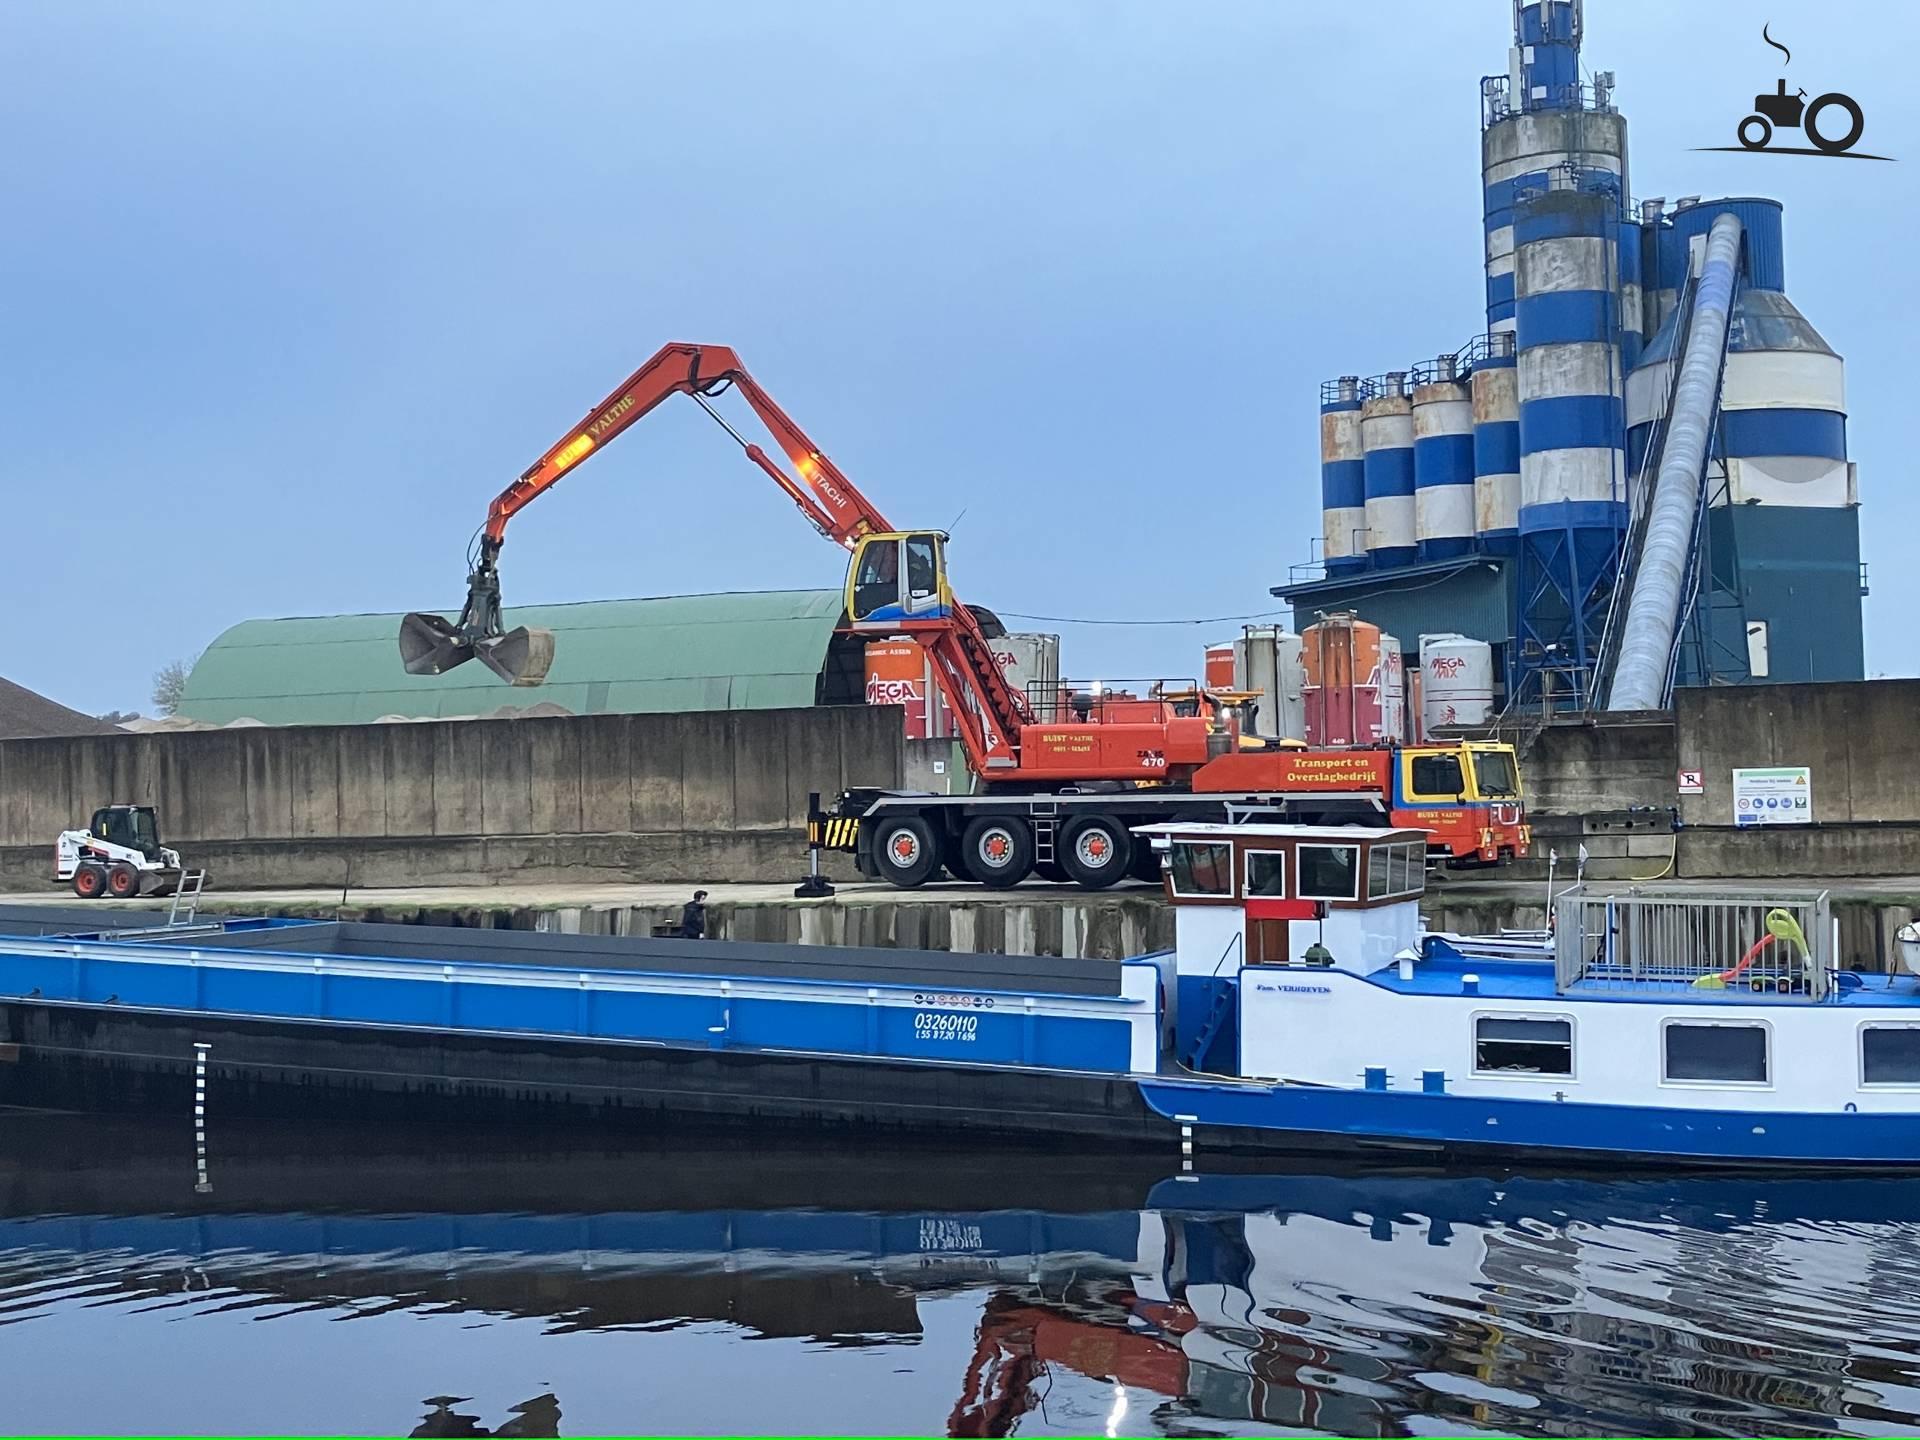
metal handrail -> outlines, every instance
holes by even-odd
[[[1752,999],[1756,993],[1818,1002],[1832,993],[1838,961],[1829,891],[1755,891],[1743,894],[1705,894],[1666,887],[1638,887],[1607,894],[1580,884],[1554,897],[1555,978],[1559,991],[1681,991],[1693,998]],[[1787,913],[1806,940],[1804,953],[1789,940],[1777,938],[1758,950],[1755,944],[1772,933],[1767,919],[1775,910]]]

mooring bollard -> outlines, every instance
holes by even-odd
[[[196,1173],[195,1192],[202,1194],[210,1193],[212,1188],[208,1172],[205,1124],[206,1102],[206,1071],[210,1044],[206,1042],[195,1042],[194,1089],[194,1103],[193,1107],[196,1161]]]

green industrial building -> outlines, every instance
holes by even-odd
[[[844,602],[839,590],[787,590],[584,602],[508,610],[505,624],[544,627],[556,633],[556,655],[547,683],[536,689],[513,689],[477,662],[436,677],[407,675],[398,654],[399,613],[246,620],[222,633],[193,666],[177,714],[219,726],[244,718],[272,725],[372,723],[383,719],[468,717],[543,703],[577,714],[660,713],[858,703],[864,698],[859,640],[834,635]]]

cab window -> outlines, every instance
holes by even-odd
[[[1463,794],[1465,787],[1463,770],[1458,754],[1419,754],[1411,757],[1411,788],[1416,795],[1457,799]]]
[[[892,541],[869,543],[864,549],[856,575],[854,596],[856,617],[865,615],[898,601],[898,544]]]
[[[933,539],[922,536],[906,541],[907,587],[911,598],[918,599],[932,597],[937,589],[937,567]]]
[[[1501,751],[1476,753],[1473,758],[1479,794],[1486,798],[1517,798],[1520,793],[1517,772],[1513,756]]]

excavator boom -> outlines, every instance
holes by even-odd
[[[517,512],[666,399],[679,392],[692,396],[740,443],[749,459],[778,484],[819,532],[850,549],[860,535],[892,529],[872,505],[753,380],[730,347],[675,343],[665,345],[492,500],[472,557],[466,602],[456,621],[428,611],[404,616],[398,640],[404,667],[411,674],[437,675],[476,657],[514,686],[537,686],[545,681],[555,653],[553,632],[533,627],[505,630],[497,561],[508,523]],[[727,389],[737,388],[798,478],[728,424],[709,401]]]

